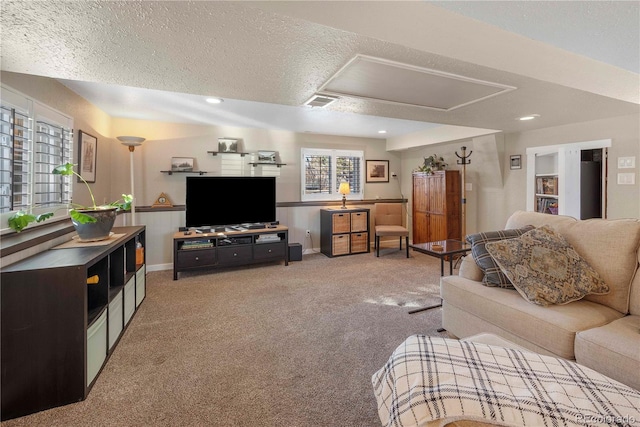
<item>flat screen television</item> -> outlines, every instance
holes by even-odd
[[[264,223],[276,221],[276,188],[275,177],[222,177],[190,176],[186,179],[186,227],[203,227],[244,224]]]

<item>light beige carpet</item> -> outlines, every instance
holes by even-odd
[[[414,252],[408,260],[404,252],[388,249],[377,259],[373,253],[333,258],[319,254],[305,255],[302,261],[285,264],[266,264],[234,269],[181,273],[179,281],[173,281],[171,271],[149,273],[147,277],[147,296],[85,401],[5,422],[5,426],[196,426],[380,426],[371,383],[371,374],[380,369],[397,346],[411,334],[439,335],[441,311],[437,309],[410,315],[409,309],[439,302],[439,260]]]

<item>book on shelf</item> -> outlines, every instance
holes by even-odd
[[[546,213],[557,214],[558,212],[558,203],[556,199],[547,198],[543,197],[539,197],[537,204],[537,211],[542,213]]]
[[[189,240],[182,243],[182,249],[195,249],[210,248],[214,246],[213,242],[209,240]]]
[[[550,176],[546,177],[536,177],[536,194],[554,195],[558,195],[557,183],[558,185],[558,178],[554,176]]]
[[[256,239],[256,243],[267,243],[276,241],[280,241],[282,239],[277,235],[279,234],[262,234]]]

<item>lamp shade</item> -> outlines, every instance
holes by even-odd
[[[341,181],[338,191],[339,193],[344,195],[349,194],[350,194],[350,187],[348,182],[344,181],[342,183]]]
[[[141,137],[131,136],[118,136],[117,138],[123,145],[128,146],[137,146],[141,145],[144,140],[145,142],[145,138]]]

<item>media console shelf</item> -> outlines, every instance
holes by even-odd
[[[173,279],[177,281],[179,272],[205,268],[216,268],[245,265],[257,263],[284,260],[288,266],[288,227],[279,225],[272,228],[266,228],[238,231],[229,229],[223,233],[212,232],[202,233],[191,232],[188,236],[183,232],[178,232],[173,235],[173,254],[174,258]]]
[[[6,420],[85,399],[104,365],[110,356],[136,310],[145,297],[146,291],[144,258],[136,259],[136,242],[145,245],[145,227],[114,227],[114,239],[105,245],[95,246],[89,245],[50,249],[2,268],[1,305],[1,419]]]

